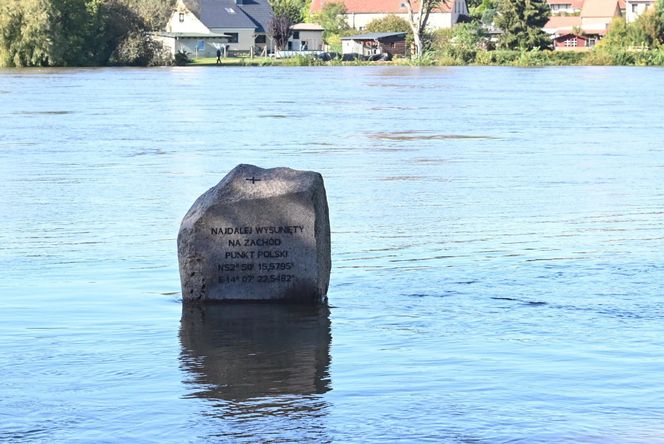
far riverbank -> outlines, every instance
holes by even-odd
[[[521,51],[499,50],[489,51],[477,49],[462,49],[458,48],[448,51],[427,53],[421,59],[398,58],[388,62],[376,62],[360,60],[344,62],[340,60],[323,61],[313,57],[299,56],[287,59],[280,59],[264,57],[241,57],[223,58],[220,65],[215,58],[197,58],[186,64],[190,66],[343,66],[372,66],[376,65],[401,66],[516,66],[524,67],[545,66],[664,66],[664,50],[658,49],[653,50],[607,49],[601,47],[593,50],[581,52],[571,51],[525,50]]]

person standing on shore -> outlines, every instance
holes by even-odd
[[[221,64],[221,49],[218,48],[216,52],[217,56],[217,58],[216,62],[217,64]]]

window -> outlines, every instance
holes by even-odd
[[[255,37],[255,43],[258,44],[265,44],[266,42],[266,35],[264,34],[260,34]]]
[[[299,40],[300,36],[299,31],[294,31],[292,36],[293,40]]]
[[[182,12],[180,12],[179,15],[179,22],[184,22],[185,18],[185,14]]]
[[[236,12],[233,8],[227,7],[225,9],[228,14],[236,14]]]
[[[564,43],[565,47],[577,47],[577,38],[575,37],[567,39]]]
[[[228,43],[238,43],[238,37],[239,37],[238,33],[225,33],[229,38]]]
[[[634,3],[632,3],[631,8],[632,12],[635,13],[637,12],[638,4]]]
[[[550,7],[552,12],[567,11],[572,10],[572,5],[570,4],[551,4]]]
[[[586,44],[587,47],[594,47],[596,44],[598,40],[596,37],[588,37]]]

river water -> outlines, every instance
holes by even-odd
[[[11,442],[422,442],[664,442],[664,125],[662,121],[664,70],[641,68],[418,68],[402,67],[232,68],[166,68],[162,69],[9,70],[0,73],[0,440]],[[239,163],[317,170],[324,175],[329,200],[333,248],[329,308],[239,307],[181,311],[175,242],[180,221],[193,201]]]

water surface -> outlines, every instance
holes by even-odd
[[[0,350],[0,440],[14,442],[406,442],[664,442],[664,300],[664,178],[663,70],[640,68],[431,68],[373,67],[289,68],[209,68],[0,71]],[[175,240],[180,220],[194,200],[239,163],[317,170],[325,177],[331,215],[333,250],[329,311],[275,308],[186,311],[181,310]]]

